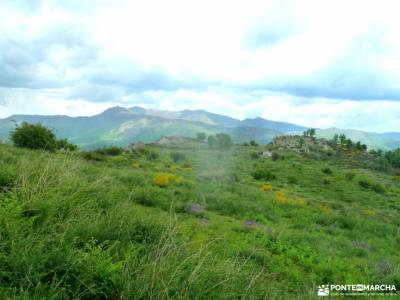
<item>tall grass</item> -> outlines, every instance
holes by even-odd
[[[358,170],[353,181],[347,179],[348,168],[331,166],[331,183],[325,186],[318,180],[323,166],[321,162],[285,153],[285,160],[251,159],[249,147],[235,148],[228,151],[196,150],[185,151],[185,164],[191,164],[191,173],[177,163],[171,169],[171,155],[168,149],[157,149],[158,156],[122,154],[118,156],[107,156],[101,161],[86,160],[78,153],[52,153],[22,150],[0,144],[0,299],[306,299],[315,297],[318,284],[375,281],[400,284],[398,248],[399,212],[397,208],[400,191],[391,176],[364,170]],[[262,191],[260,187],[266,180],[252,177],[254,170],[267,170],[276,176],[273,182],[273,191],[281,191],[290,202],[278,203],[274,192]],[[153,182],[158,173],[172,173],[183,180],[179,183],[160,187]],[[363,188],[358,183],[364,176],[385,187],[385,194]],[[193,203],[201,204],[206,210],[201,216],[193,216],[184,208]],[[244,221],[257,221],[257,228],[243,228]],[[289,175],[296,179],[296,184],[286,183]],[[131,167],[133,162],[140,164],[140,168]]]

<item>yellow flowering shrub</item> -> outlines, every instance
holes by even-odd
[[[375,212],[371,209],[365,209],[364,212],[365,215],[371,217],[375,215]]]
[[[304,206],[306,204],[305,200],[301,198],[296,198],[298,199],[293,200],[293,205],[300,206]]]
[[[270,192],[274,189],[273,188],[271,184],[264,184],[261,186],[261,190],[266,192]]]
[[[170,173],[159,173],[154,176],[153,181],[154,184],[160,187],[166,187],[170,184],[173,183],[178,184],[182,183],[182,178],[174,174]]]
[[[276,201],[281,204],[289,203],[288,202],[288,200],[285,195],[284,192],[280,191],[278,191],[277,193],[276,191],[275,198],[276,196]]]
[[[306,205],[306,203],[305,199],[301,198],[292,199],[286,196],[284,192],[283,191],[279,191],[275,193],[276,202],[279,204],[286,204],[294,206],[302,206]]]
[[[330,207],[324,204],[320,206],[320,211],[324,213],[330,213],[332,210]]]

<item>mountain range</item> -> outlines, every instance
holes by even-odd
[[[109,145],[125,146],[130,143],[136,141],[151,142],[157,140],[163,136],[178,135],[190,137],[195,137],[198,132],[203,132],[208,135],[223,132],[232,136],[234,142],[241,143],[253,140],[261,144],[265,144],[269,142],[276,136],[287,134],[300,134],[306,127],[290,123],[273,121],[260,118],[247,119],[241,120],[203,110],[166,111],[136,107],[126,108],[117,106],[108,109],[98,115],[87,117],[72,117],[60,115],[49,116],[33,115],[13,115],[4,119],[0,119],[0,139],[7,140],[9,133],[15,125],[24,121],[34,123],[40,123],[54,130],[58,137],[67,139],[83,148],[89,149]],[[371,148],[378,148],[386,150],[400,147],[400,132],[374,133],[350,129],[328,128],[330,129],[317,129],[317,136],[331,138],[335,133],[344,134],[355,141],[360,141],[366,144]]]

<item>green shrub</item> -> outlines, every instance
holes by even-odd
[[[150,207],[154,206],[157,204],[157,200],[159,197],[157,191],[151,188],[144,188],[146,189],[141,189],[135,190],[132,194],[131,199],[135,202],[142,205]]]
[[[386,192],[386,190],[384,186],[382,184],[378,183],[372,183],[371,186],[371,190],[376,191],[374,192],[382,194]]]
[[[17,175],[15,171],[13,169],[9,168],[1,168],[0,171],[0,190],[9,188],[13,186],[15,181],[16,181]]]
[[[288,176],[288,183],[291,184],[296,184],[298,183],[298,179],[296,177],[292,176]]]
[[[267,181],[276,179],[276,175],[274,174],[270,171],[266,169],[260,169],[262,168],[255,170],[252,174],[253,178],[257,180],[265,180]]]
[[[52,130],[49,129],[39,123],[35,124],[30,124],[26,122],[21,123],[23,124],[17,126],[10,134],[10,138],[16,147],[20,147],[32,149],[41,149],[50,151],[61,150],[75,151],[79,148],[77,146],[71,143],[66,139],[57,140],[55,135]]]
[[[184,161],[186,160],[186,156],[182,153],[178,152],[172,152],[171,151],[170,156],[175,163],[180,161]]]
[[[206,139],[206,134],[203,132],[198,132],[196,135],[196,139],[199,141],[204,142]]]
[[[68,139],[61,139],[57,141],[57,148],[61,150],[74,151],[78,150],[78,146],[69,142]]]
[[[333,173],[331,169],[328,167],[324,167],[322,170],[323,173],[329,175]]]
[[[82,158],[87,159],[85,160],[100,161],[105,161],[106,159],[106,157],[104,155],[97,152],[91,151],[85,151],[81,153]]]
[[[119,147],[115,146],[109,146],[111,147],[106,147],[99,149],[95,150],[96,153],[104,155],[113,156],[117,156],[122,154],[123,153],[123,149]]]
[[[28,148],[33,149],[42,149],[51,151],[55,151],[58,145],[56,137],[54,133],[49,129],[39,123],[35,124],[31,124],[24,122],[20,125],[16,126],[14,130],[10,134],[10,138],[14,145],[18,147]]]
[[[233,144],[233,143],[230,136],[228,134],[222,133],[218,133],[215,135],[210,135],[207,140],[208,145],[211,147],[216,147],[222,150],[226,150],[231,148]]]
[[[275,161],[281,158],[281,155],[277,154],[279,153],[273,152],[271,156],[272,160]]]
[[[331,183],[331,179],[329,177],[325,177],[322,179],[322,183],[325,185],[329,185]]]
[[[255,142],[257,141],[251,140],[249,144],[251,145],[249,146],[257,146],[259,145]]]
[[[153,151],[149,151],[151,150],[147,151],[146,156],[147,159],[150,160],[155,160],[159,158],[159,154],[157,152]]]
[[[371,182],[369,180],[365,179],[360,179],[358,183],[359,183],[359,184],[362,188],[369,189],[371,186]]]
[[[362,188],[367,189],[369,189],[377,193],[378,193],[382,194],[386,192],[386,190],[384,186],[382,184],[374,182],[368,179],[361,179],[360,181],[359,179],[359,184]]]
[[[256,152],[252,152],[251,154],[250,152],[250,158],[253,159],[259,159],[260,157],[260,153]]]
[[[350,171],[352,172],[347,172],[345,175],[345,176],[348,181],[352,181],[354,178],[356,174],[354,173],[356,172]]]

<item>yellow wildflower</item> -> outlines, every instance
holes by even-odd
[[[273,188],[271,184],[264,184],[261,186],[261,190],[266,192],[270,192],[274,189]]]

